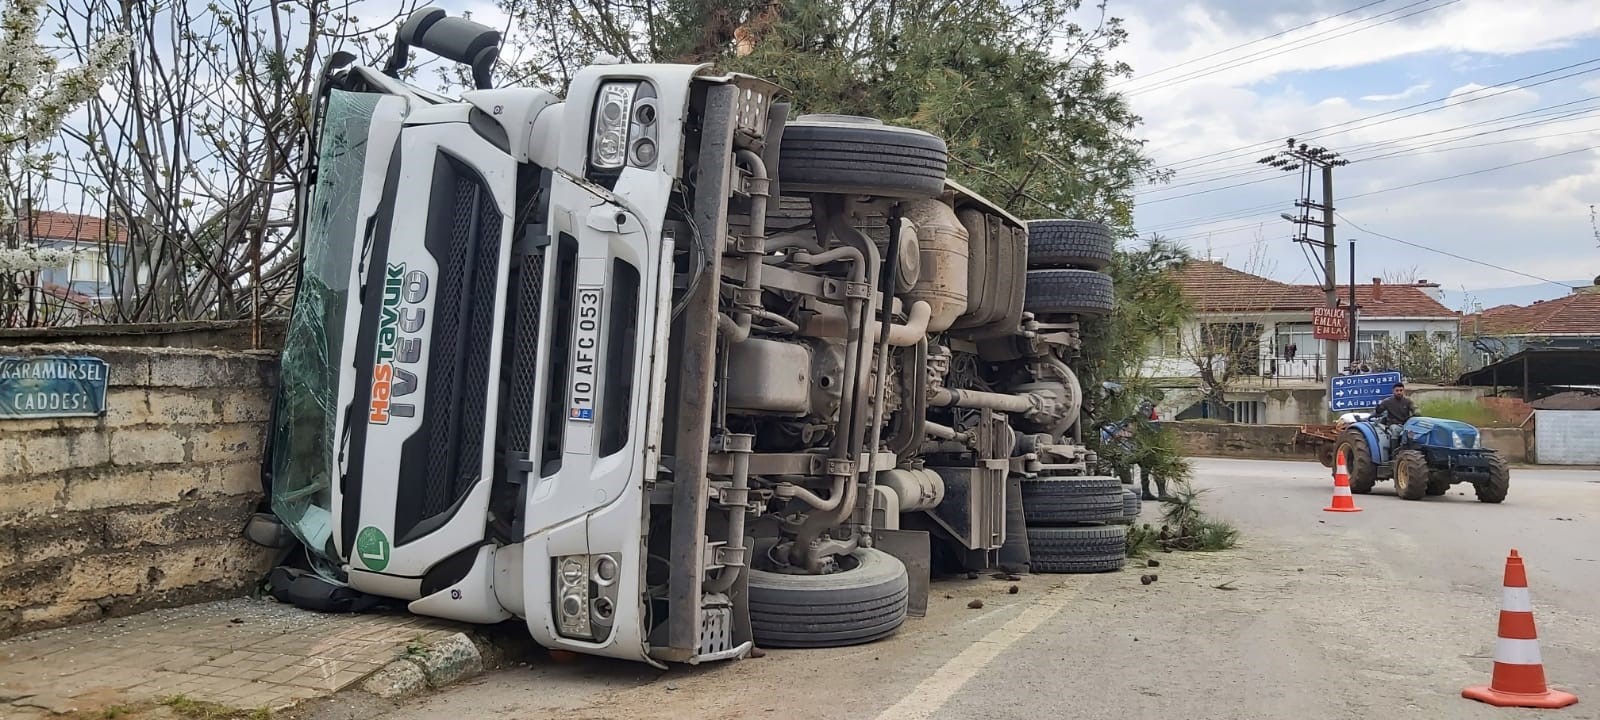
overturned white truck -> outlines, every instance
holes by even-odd
[[[656,663],[740,658],[755,644],[798,647],[852,644],[887,636],[925,605],[930,567],[1093,571],[1121,567],[1123,503],[1116,479],[1089,476],[1094,460],[1079,440],[1078,318],[1112,311],[1109,231],[1095,222],[1045,221],[1029,226],[946,178],[946,145],[938,137],[864,118],[790,114],[774,84],[690,65],[598,65],[579,72],[565,101],[535,88],[492,88],[489,75],[500,38],[494,31],[430,8],[408,18],[387,68],[358,67],[337,56],[323,76],[308,155],[313,161],[300,207],[304,267],[285,349],[264,474],[274,511],[251,534],[274,544],[291,533],[316,571],[295,581],[400,600],[416,613],[484,624],[520,617],[543,646]],[[399,81],[412,45],[471,66],[479,88],[445,99]]]

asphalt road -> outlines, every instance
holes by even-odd
[[[765,658],[665,672],[590,658],[561,663],[542,657],[404,706],[336,705],[317,710],[317,720],[360,718],[668,719],[800,718],[850,720],[1100,718],[1269,719],[1296,718],[1600,718],[1600,472],[1516,469],[1509,499],[1498,507],[1477,503],[1469,490],[1419,502],[1399,501],[1388,483],[1357,500],[1364,513],[1323,513],[1331,491],[1326,469],[1311,463],[1198,460],[1196,485],[1209,489],[1203,505],[1245,533],[1239,548],[1224,553],[1160,553],[1161,567],[1090,576],[1031,576],[1016,584],[986,578],[935,583],[931,611],[888,640],[861,647],[815,651],[771,651]],[[1504,558],[1512,547],[1526,558],[1546,670],[1553,684],[1579,694],[1580,704],[1557,712],[1493,709],[1458,697],[1462,686],[1489,681]],[[1158,582],[1144,587],[1137,576],[1158,573]],[[1158,509],[1147,503],[1145,520],[1154,520]]]

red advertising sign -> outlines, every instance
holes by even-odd
[[[1342,309],[1326,308],[1315,308],[1312,313],[1313,333],[1315,338],[1321,340],[1346,340],[1349,336],[1348,312]]]

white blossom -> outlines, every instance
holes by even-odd
[[[67,266],[78,254],[71,250],[37,247],[22,247],[13,249],[0,248],[0,275],[9,275],[17,273],[38,271],[43,269]]]

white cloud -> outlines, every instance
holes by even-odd
[[[1431,83],[1424,82],[1419,84],[1413,85],[1398,93],[1365,95],[1360,98],[1363,102],[1389,102],[1408,99],[1419,96],[1433,86]]]
[[[1287,281],[1306,264],[1289,238],[1294,228],[1277,217],[1300,193],[1290,172],[1279,179],[1253,162],[1288,137],[1318,136],[1311,139],[1356,161],[1390,153],[1405,153],[1337,169],[1336,204],[1353,220],[1375,231],[1535,275],[1561,278],[1600,272],[1588,207],[1600,201],[1600,149],[1539,159],[1600,144],[1600,82],[1591,75],[1529,87],[1487,86],[1600,56],[1600,17],[1585,0],[1527,0],[1514,7],[1491,0],[1466,0],[1439,10],[1270,57],[1271,49],[1352,22],[1350,15],[1123,85],[1135,110],[1146,119],[1140,131],[1158,162],[1179,168],[1171,188],[1144,189],[1136,198],[1137,226],[1181,238],[1199,252],[1209,243],[1217,255],[1239,254],[1259,239]],[[1141,0],[1111,7],[1125,16],[1131,39],[1118,55],[1138,69],[1155,70],[1245,43],[1349,7],[1317,8],[1263,20],[1233,0],[1206,0],[1162,7],[1168,0]],[[1420,267],[1429,278],[1453,287],[1491,287],[1527,283],[1524,277],[1362,234],[1341,222],[1338,239],[1362,237],[1360,275],[1378,275],[1388,267]],[[1204,73],[1165,89],[1135,92],[1250,53],[1262,54],[1256,62]],[[1430,96],[1449,98],[1444,102],[1396,112]],[[1183,198],[1179,195],[1245,183],[1253,184]],[[1478,171],[1528,160],[1533,162],[1490,172]],[[1418,182],[1457,175],[1462,177],[1434,184]],[[1348,201],[1349,196],[1381,190],[1386,192]]]

